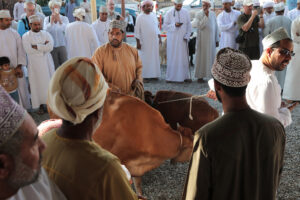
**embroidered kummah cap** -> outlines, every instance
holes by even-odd
[[[81,20],[79,21],[82,21],[84,16],[86,15],[85,9],[83,8],[78,8],[73,11],[73,16],[79,19]]]
[[[282,2],[278,3],[274,5],[274,10],[275,12],[282,11],[285,9],[285,4]]]
[[[243,2],[243,6],[249,6],[253,5],[253,1],[251,0],[244,0]]]
[[[99,13],[108,13],[108,10],[106,6],[100,6],[99,11]]]
[[[10,97],[8,93],[0,86],[0,146],[6,143],[17,131],[22,124],[25,118],[25,115],[26,111]]]
[[[231,87],[243,87],[247,85],[249,83],[250,79],[250,71],[252,66],[251,61],[247,55],[246,55],[242,52],[241,51],[230,48],[223,48],[217,54],[211,71],[213,78],[224,85]]]
[[[222,3],[232,3],[232,0],[222,0]]]
[[[114,28],[117,28],[123,30],[121,31],[126,32],[126,29],[127,23],[121,20],[113,20],[110,22],[109,29],[110,30]]]
[[[274,2],[272,1],[267,1],[263,3],[263,7],[264,9],[267,8],[271,8],[272,7],[273,9],[274,5]]]
[[[9,10],[0,10],[0,18],[11,18],[11,16]]]
[[[29,22],[29,23],[40,22],[41,22],[41,18],[40,17],[36,15],[33,15],[28,18]]]
[[[177,4],[183,4],[184,0],[174,0],[174,3]]]
[[[270,34],[263,38],[262,43],[265,51],[265,49],[266,49],[275,43],[281,40],[287,39],[292,40],[285,29],[283,27],[279,28],[274,31]]]
[[[52,78],[49,85],[48,96],[48,104],[53,113],[61,118],[70,122],[74,124],[78,124],[84,121],[86,117],[98,109],[103,106],[106,97],[108,86],[98,66],[95,65],[89,58],[81,57],[76,57],[69,60],[64,63],[57,69]]]
[[[142,7],[147,4],[152,4],[153,6],[153,1],[151,0],[145,0],[143,1],[142,1],[141,5]]]

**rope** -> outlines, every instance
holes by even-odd
[[[185,100],[190,100],[189,113],[189,119],[192,120],[193,120],[192,111],[192,102],[193,98],[197,98],[206,97],[206,94],[202,95],[196,95],[190,96],[192,97],[178,99],[165,101],[161,102],[158,102],[158,104],[162,104],[167,103],[180,101]]]

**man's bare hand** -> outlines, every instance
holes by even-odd
[[[175,26],[178,27],[182,26],[183,23],[175,23]]]
[[[15,74],[17,77],[18,78],[22,78],[23,76],[23,72],[21,66],[20,65],[16,67],[15,70]]]
[[[36,49],[37,51],[37,45],[31,45],[33,49]]]
[[[255,8],[252,12],[252,16],[254,16],[254,17],[258,15],[258,12]]]
[[[45,41],[45,46],[48,42],[49,44],[49,41]]]
[[[300,35],[297,31],[296,34],[296,36],[300,36]]]
[[[140,50],[141,49],[141,45],[138,41],[137,46],[136,48]]]
[[[209,90],[206,95],[207,97],[216,101],[217,99],[217,97],[215,91],[211,90]]]

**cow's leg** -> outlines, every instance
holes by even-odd
[[[142,177],[133,177],[133,181],[135,188],[136,192],[138,195],[142,195],[142,188],[141,187]]]

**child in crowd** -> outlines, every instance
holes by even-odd
[[[13,68],[10,65],[10,61],[8,57],[0,57],[0,83],[2,87],[6,90],[15,101],[19,103],[19,96],[17,88],[18,88],[18,82],[17,78],[21,78],[23,75],[18,72]]]

